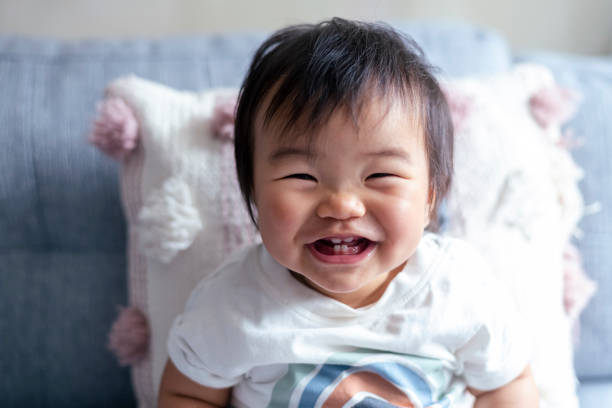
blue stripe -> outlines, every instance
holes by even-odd
[[[335,379],[345,371],[351,368],[351,366],[345,365],[337,365],[327,364],[322,366],[321,370],[317,374],[308,384],[304,390],[298,406],[300,408],[314,408],[316,401],[326,388],[335,381]]]
[[[356,368],[358,368],[355,372],[363,371],[376,373],[390,382],[403,389],[407,389],[416,394],[422,404],[426,406],[432,403],[433,393],[428,383],[408,367],[402,365],[394,362],[380,362],[358,367],[343,365],[327,364],[323,365],[315,377],[312,378],[303,391],[298,407],[301,408],[313,408],[317,400],[324,391],[339,377],[346,371]]]

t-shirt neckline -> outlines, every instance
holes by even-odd
[[[288,269],[278,263],[266,249],[264,245],[260,244],[257,251],[257,267],[262,288],[267,294],[284,307],[286,311],[314,320],[318,323],[351,324],[357,319],[361,322],[378,317],[381,313],[385,313],[409,302],[425,285],[436,268],[434,267],[440,259],[441,242],[438,235],[425,232],[415,252],[407,261],[401,272],[391,281],[383,294],[378,301],[360,308],[353,308],[337,300],[320,293],[294,278]]]

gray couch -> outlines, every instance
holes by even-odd
[[[120,305],[127,304],[126,272],[126,229],[118,194],[118,165],[84,142],[99,99],[107,82],[129,72],[179,88],[194,90],[222,86],[238,86],[253,50],[265,36],[261,34],[236,34],[187,38],[67,41],[0,36],[0,407],[127,407],[135,405],[128,368],[120,368],[106,347],[108,330]],[[462,24],[436,23],[397,23],[423,46],[431,61],[449,76],[475,75],[506,71],[515,61],[536,61],[549,65],[561,83],[579,90],[585,99],[571,127],[587,140],[584,147],[575,151],[575,158],[587,173],[581,187],[587,203],[599,201],[604,210],[583,220],[584,239],[578,242],[588,274],[599,283],[599,291],[582,316],[582,339],[574,360],[581,381],[580,394],[583,407],[612,407],[612,267],[612,114],[612,59],[544,53],[513,53],[502,37],[493,32]]]

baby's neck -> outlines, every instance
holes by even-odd
[[[299,282],[317,292],[323,295],[334,299],[354,309],[357,309],[373,305],[383,296],[388,286],[393,280],[404,268],[404,264],[384,275],[381,275],[379,280],[350,293],[340,293],[328,291],[318,286],[299,273],[293,271],[289,271],[294,278]]]

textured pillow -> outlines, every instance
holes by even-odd
[[[166,338],[173,317],[182,311],[187,297],[197,281],[215,269],[232,250],[259,240],[242,203],[235,175],[232,142],[232,119],[236,90],[213,90],[200,93],[181,92],[135,77],[114,80],[107,88],[106,101],[107,118],[98,122],[98,134],[105,135],[93,141],[109,154],[124,161],[121,173],[122,198],[129,229],[129,290],[131,307],[122,312],[111,334],[111,345],[123,362],[133,364],[133,381],[140,407],[153,407],[166,357]],[[548,71],[535,67],[519,67],[513,73],[489,79],[450,81],[445,84],[457,128],[456,175],[447,206],[446,232],[469,240],[481,248],[511,289],[531,328],[536,346],[533,359],[534,371],[543,399],[543,407],[576,407],[569,323],[563,309],[563,288],[562,253],[582,211],[581,197],[575,185],[580,175],[566,150],[559,146],[560,128],[558,117],[546,115],[547,104],[534,104],[540,91],[555,86]],[[545,109],[538,116],[536,107]],[[143,348],[148,337],[148,350]]]
[[[160,379],[167,356],[167,335],[173,318],[182,311],[189,294],[199,280],[215,269],[235,249],[258,240],[240,196],[234,168],[232,133],[233,110],[229,115],[230,121],[224,120],[223,107],[235,104],[236,90],[213,90],[200,93],[182,92],[132,76],[115,80],[106,88],[106,100],[101,109],[107,120],[98,120],[97,128],[114,121],[117,129],[93,131],[100,136],[94,142],[109,154],[124,160],[121,172],[121,197],[128,224],[129,241],[128,256],[129,295],[132,308],[124,310],[115,324],[111,336],[111,345],[124,363],[132,363],[133,382],[140,407],[154,407]],[[128,112],[119,110],[119,101],[124,101],[131,109],[139,126],[138,143],[132,146]],[[141,311],[148,321],[149,341],[145,345],[134,327],[137,311]],[[213,122],[213,116],[222,122]]]
[[[446,92],[453,111],[456,131],[455,164],[455,177],[448,200],[446,233],[464,238],[475,245],[490,263],[496,273],[510,288],[529,328],[534,346],[531,363],[542,400],[542,407],[569,408],[578,406],[572,352],[571,320],[564,307],[564,255],[583,212],[582,197],[577,185],[582,173],[572,159],[566,147],[569,142],[561,131],[561,123],[573,115],[573,94],[557,86],[550,72],[541,66],[519,65],[510,73],[484,79],[465,79],[446,83]]]

